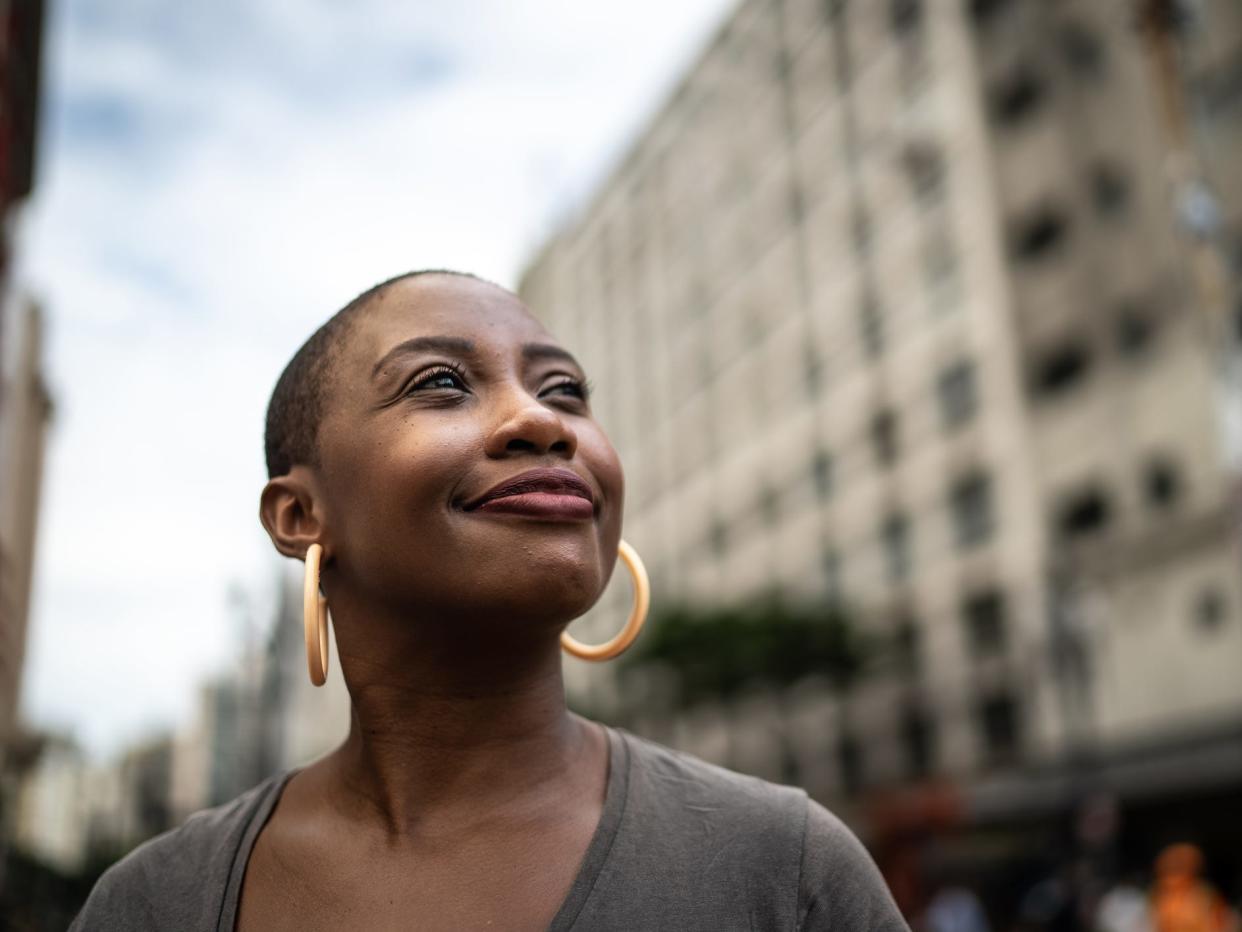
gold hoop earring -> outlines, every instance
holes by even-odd
[[[313,543],[308,548],[305,559],[305,568],[303,616],[309,675],[313,686],[322,686],[326,680],[329,660],[328,615],[327,600],[320,592],[319,585],[320,565],[323,549],[319,543]]]
[[[618,555],[631,574],[634,593],[633,604],[629,618],[620,633],[610,640],[600,645],[585,645],[575,639],[566,631],[561,634],[561,646],[565,651],[578,658],[593,661],[609,660],[621,654],[633,643],[646,620],[650,602],[650,588],[648,575],[638,553],[622,539],[618,547]]]

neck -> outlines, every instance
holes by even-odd
[[[337,636],[340,659],[353,704],[349,738],[332,756],[332,770],[345,791],[341,802],[356,815],[381,822],[389,833],[402,834],[429,827],[439,816],[456,823],[463,815],[480,818],[526,793],[547,793],[600,752],[603,737],[566,709],[558,642],[544,637],[533,643],[482,646],[488,639],[452,637],[452,626],[411,625],[407,622],[383,633],[399,632],[400,638],[378,636],[377,625],[345,625]],[[349,636],[358,630],[368,633],[364,640]],[[425,637],[428,630],[441,632],[439,637]]]

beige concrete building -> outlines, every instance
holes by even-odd
[[[1167,163],[1181,144],[1171,131],[1151,55],[1128,2],[1007,0],[744,0],[592,201],[538,252],[519,290],[597,382],[596,409],[628,467],[626,534],[652,569],[655,599],[729,600],[774,587],[806,596],[841,597],[898,655],[846,703],[808,692],[795,715],[807,785],[821,796],[945,776],[971,787],[976,806],[1001,805],[1011,776],[1049,768],[1086,745],[1107,755],[1163,746],[1168,736],[1242,728],[1242,553],[1239,549],[1237,479],[1225,456],[1218,363],[1238,327],[1231,321],[1232,270],[1207,294],[1192,271],[1196,242],[1179,223]],[[1217,97],[1187,130],[1190,146],[1210,137],[1215,244],[1242,242],[1242,160],[1220,157],[1242,127],[1242,43],[1238,5],[1223,0],[1196,4],[1198,20],[1179,41],[1189,63],[1210,61]],[[661,734],[708,755],[746,746],[770,710],[759,701],[749,718],[705,716]],[[617,625],[626,599],[623,581],[584,627]],[[572,684],[607,702],[608,674],[575,669]],[[1198,94],[1203,81],[1192,74],[1175,94]],[[1138,778],[1118,763],[1118,786]]]
[[[52,404],[42,376],[42,317],[37,306],[29,302],[4,322],[4,360],[0,362],[0,531],[0,748],[12,735],[16,724],[25,650],[45,440]]]

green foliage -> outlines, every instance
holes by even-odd
[[[782,688],[812,676],[825,677],[836,691],[846,692],[866,670],[875,649],[860,636],[844,609],[836,604],[791,602],[776,595],[767,595],[732,605],[716,606],[674,605],[649,619],[649,629],[620,664],[625,672],[657,667],[670,674],[677,687],[676,704],[684,708],[712,699],[729,700],[748,688],[759,686]]]

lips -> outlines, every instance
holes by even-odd
[[[567,516],[582,516],[593,514],[594,496],[590,486],[574,472],[563,468],[539,468],[530,470],[496,484],[480,496],[464,505],[464,510],[473,511],[482,508],[489,511],[554,512],[567,512]]]

